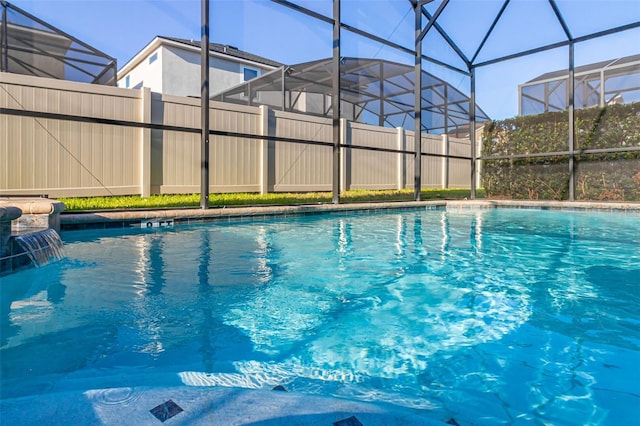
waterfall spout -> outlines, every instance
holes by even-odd
[[[58,233],[53,228],[39,231],[27,233],[15,236],[14,239],[17,244],[28,256],[34,266],[39,267],[43,266],[51,262],[61,260],[65,255],[62,241]]]

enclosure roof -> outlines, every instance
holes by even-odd
[[[66,80],[106,85],[116,85],[116,59],[83,42],[6,1],[2,0],[0,4],[0,32],[2,36],[2,47],[0,56],[0,71]]]
[[[640,65],[640,54],[599,62],[577,67],[575,67],[575,74],[584,74],[592,72],[599,72],[602,70],[616,66],[627,65]],[[558,70],[543,74],[531,80],[526,82],[526,84],[534,83],[542,81],[564,78],[568,75],[568,70]]]
[[[463,70],[567,46],[629,30],[640,29],[640,1],[601,1],[553,0],[541,1],[515,0],[480,0],[468,1],[446,0],[407,0],[414,7],[419,7],[422,13],[423,30],[418,38],[423,42],[424,55],[440,62]]]
[[[342,100],[356,106],[377,116],[382,116],[386,125],[394,127],[412,124],[410,118],[414,116],[414,81],[415,67],[382,59],[342,57],[340,67]],[[235,97],[248,93],[268,92],[273,93],[313,93],[328,96],[332,95],[332,80],[333,66],[332,57],[279,68],[213,96],[217,100],[236,102]],[[429,73],[422,71],[422,110],[440,117],[430,123],[425,119],[426,128],[446,129],[455,127],[468,126],[470,114],[469,107],[469,97],[445,81]],[[476,116],[478,121],[490,120],[481,108],[476,107]],[[260,96],[256,96],[256,101],[252,100],[252,104],[260,104]],[[323,115],[327,115],[330,111],[325,111]],[[281,80],[284,75],[284,86]]]
[[[572,45],[628,31],[640,30],[640,1],[617,0],[472,0],[410,0],[406,2],[398,1],[380,2],[379,8],[353,6],[354,2],[343,2],[344,6],[349,5],[342,15],[341,30],[359,35],[413,56],[418,41],[422,41],[420,55],[425,60],[468,75],[471,69]],[[319,12],[320,7],[307,1],[270,0],[276,3],[321,20],[329,24],[333,23],[328,2],[322,3],[325,7]],[[388,30],[389,16],[403,16],[402,20],[390,34]],[[422,29],[418,35],[414,30],[414,22],[419,22]],[[411,8],[419,12],[415,20],[410,18]]]

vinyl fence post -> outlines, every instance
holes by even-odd
[[[342,147],[340,157],[341,155],[340,188],[340,192],[345,191],[350,189],[351,183],[352,161],[351,152],[351,148]],[[352,134],[350,130],[349,123],[346,119],[342,118],[340,120],[340,143],[344,145],[352,145]]]
[[[260,194],[266,194],[269,192],[269,141],[268,137],[269,133],[269,108],[265,105],[260,105],[260,134],[266,137],[260,140]]]
[[[143,197],[149,197],[151,194],[151,129],[143,128],[140,132],[140,180],[140,195]],[[144,87],[140,90],[141,114],[141,121],[144,123],[151,123],[151,112],[152,104],[150,88]]]
[[[442,134],[442,154],[444,155],[442,158],[442,165],[441,188],[446,190],[449,186],[449,173],[450,161],[448,156],[450,155],[449,149],[449,138],[447,134]]]
[[[399,191],[405,188],[406,165],[406,161],[405,154],[401,153],[398,153],[397,158],[397,175],[396,186]],[[403,151],[406,149],[406,144],[405,131],[403,127],[396,127],[396,149]]]

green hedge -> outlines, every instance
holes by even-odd
[[[640,147],[640,102],[626,105],[613,105],[602,108],[581,109],[576,111],[576,135],[575,139],[576,161],[576,198],[584,200],[601,200],[640,201],[640,151],[634,151],[594,154],[582,154],[579,150],[588,149]],[[569,159],[568,154],[544,157],[520,158],[505,160],[484,160],[482,168],[482,181],[487,197],[519,199],[549,199],[558,200],[569,199]],[[487,157],[492,156],[562,152],[568,150],[568,111],[546,113],[538,115],[518,117],[489,123],[484,127],[482,156]]]

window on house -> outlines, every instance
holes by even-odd
[[[157,60],[158,54],[157,52],[155,53],[154,54],[150,56],[149,60],[149,64],[151,64]]]
[[[125,88],[129,88],[130,86],[130,77],[128,74],[125,78]]]
[[[248,68],[244,68],[244,81],[247,81],[257,77],[258,75],[258,71],[253,69]]]

